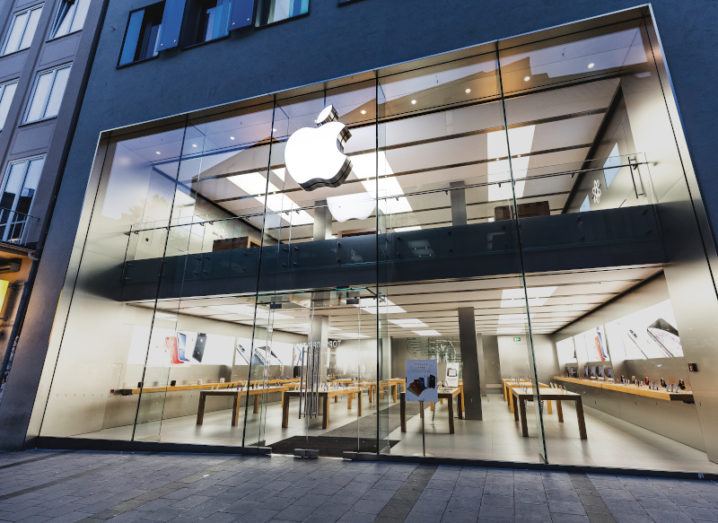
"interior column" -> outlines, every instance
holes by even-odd
[[[454,226],[467,224],[467,217],[466,202],[465,185],[463,181],[459,181],[457,182],[451,182],[450,185],[451,190],[450,194],[452,221],[452,225]]]
[[[475,325],[475,315],[473,307],[459,307],[458,312],[460,345],[463,373],[462,371],[465,408],[464,419],[477,420],[482,420],[481,390],[479,361],[483,360],[480,348],[480,341],[477,337]]]

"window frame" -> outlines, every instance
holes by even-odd
[[[182,49],[188,49],[218,41],[229,37],[231,32],[231,15],[233,4],[232,0],[226,0],[227,4],[226,22],[225,33],[210,39],[205,39],[199,40],[200,34],[200,22],[203,17],[204,4],[209,0],[189,0],[185,12],[185,19],[183,22],[181,30]]]
[[[53,92],[57,78],[57,73],[62,70],[67,69],[72,70],[73,62],[68,62],[39,71],[35,75],[29,97],[25,108],[23,114],[21,125],[30,125],[50,120],[58,117],[61,108],[67,86],[67,83],[63,92],[61,103],[57,114],[50,116],[44,116],[38,119],[30,121],[27,120],[35,97],[40,78],[46,74],[53,73],[52,83],[49,89],[47,98],[44,103],[43,115],[47,111]]]
[[[22,177],[22,182],[19,187],[18,191],[15,195],[12,206],[9,208],[0,207],[0,219],[5,210],[16,214],[24,214],[25,219],[21,222],[13,218],[11,213],[6,223],[0,223],[0,242],[12,242],[7,237],[18,224],[22,223],[22,229],[30,223],[30,218],[35,218],[32,214],[33,207],[35,203],[35,198],[42,179],[42,173],[44,169],[47,156],[45,153],[8,161],[5,165],[2,180],[0,183],[0,199],[4,195],[9,181],[9,176],[14,165],[26,163]],[[42,166],[40,170],[40,175],[37,186],[31,200],[27,213],[21,213],[17,210],[17,206],[21,197],[22,193],[26,186],[27,179],[32,162],[38,160],[42,160]]]
[[[277,0],[256,0],[254,29],[258,29],[271,27],[308,16],[311,12],[311,0],[307,0],[307,8],[306,12],[270,22],[260,23],[260,21],[263,16],[264,11],[269,8],[265,7],[268,2],[273,2]]]
[[[118,56],[116,68],[119,69],[142,63],[159,58],[160,55],[159,48],[156,54],[148,57],[142,58],[125,63],[122,63],[122,57],[124,53],[131,21],[134,14],[141,11],[146,11],[154,6],[162,4],[164,9],[165,0],[161,0],[139,8],[131,10],[128,14],[119,54]],[[159,46],[159,30],[158,32],[157,41],[155,45]],[[143,26],[144,24],[144,15],[143,17]]]
[[[57,31],[59,24],[58,17],[63,6],[68,0],[61,0],[59,3],[52,20],[47,41],[51,41],[75,34],[80,32],[84,29],[87,18],[87,13],[88,15],[92,0],[87,0],[87,8],[88,10],[85,14],[85,18],[81,27],[72,31],[70,31],[61,35],[56,35],[55,32]],[[70,24],[71,28],[77,15],[77,7],[73,15],[73,19]],[[74,0],[76,5],[85,0]]]
[[[9,52],[6,51],[6,47],[8,43],[17,18],[28,12],[28,18],[25,23],[20,39],[20,44],[25,37],[25,36],[31,16],[31,13],[36,10],[40,10],[40,16],[42,16],[42,11],[45,6],[45,2],[40,2],[21,9],[12,13],[9,18],[9,23],[6,28],[6,32],[0,41],[0,57],[8,56],[17,53],[27,50],[32,46],[32,39],[27,47],[19,48]],[[35,32],[37,32],[37,28],[36,26]],[[35,36],[33,33],[33,40]]]
[[[19,78],[15,78],[7,81],[0,82],[0,102],[1,102],[5,92],[6,88],[11,85],[15,85],[16,87],[15,91],[13,93],[13,97],[10,103],[10,107],[8,107],[8,113],[9,115],[9,110],[12,104],[17,93],[17,87],[19,82]],[[4,121],[0,121],[0,134],[4,128],[7,123],[7,114]]]

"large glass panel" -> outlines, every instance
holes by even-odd
[[[45,435],[268,447],[283,454],[305,449],[339,457],[345,451],[672,470],[716,471],[715,379],[711,369],[718,302],[694,208],[700,199],[687,188],[689,158],[680,155],[674,135],[680,130],[659,77],[664,70],[650,25],[639,19],[583,31],[567,28],[424,60],[265,98],[221,114],[190,116],[182,125],[105,138],[95,167],[99,189],[88,197],[89,228],[79,234],[80,269],[67,277],[74,290],[67,318],[58,316],[63,337],[41,434]],[[30,165],[7,170],[2,206],[27,208],[38,179]],[[157,25],[132,16],[129,29],[154,52]],[[52,86],[36,86],[50,106]],[[133,48],[122,60],[147,57]]]
[[[175,192],[179,158],[182,151],[184,128],[164,130],[159,129],[142,136],[120,138],[106,146],[106,156],[100,158],[101,173],[97,194],[88,195],[87,201],[93,203],[88,229],[80,233],[81,258],[77,272],[68,274],[68,283],[73,289],[73,298],[64,322],[55,373],[41,429],[41,435],[107,439],[136,440],[157,439],[163,412],[162,389],[166,384],[174,355],[168,348],[164,351],[156,347],[161,341],[153,324],[163,320],[154,316],[154,304],[159,288],[162,258],[167,249],[168,229]],[[149,304],[144,308],[130,303],[139,296],[146,298]],[[143,408],[138,412],[140,396]]]
[[[166,442],[233,445],[241,445],[247,404],[259,405],[258,390],[249,390],[252,358],[251,352],[254,327],[261,317],[254,315],[254,299],[259,266],[262,219],[264,207],[264,187],[251,197],[245,197],[235,182],[241,172],[265,173],[268,167],[272,117],[272,105],[261,105],[208,118],[188,121],[181,157],[157,163],[156,169],[178,173],[163,272],[161,276],[152,338],[155,342],[152,347],[161,357],[155,358],[158,375],[163,367],[166,371],[164,388],[150,400],[143,398],[139,413],[156,411],[161,403],[161,428],[153,435]],[[138,307],[153,306],[146,298],[132,301]],[[279,389],[273,391],[273,400],[282,394]],[[170,361],[161,358],[169,351]]]
[[[521,425],[514,427],[513,402],[503,402],[502,384],[511,379],[516,390],[534,386],[530,366],[530,348],[526,346],[527,327],[517,237],[511,211],[514,205],[511,173],[506,157],[506,137],[495,53],[490,52],[444,64],[380,78],[378,176],[380,247],[380,302],[378,309],[391,353],[392,377],[400,377],[406,386],[389,424],[390,453],[526,461],[539,461],[542,450],[540,430],[529,426],[532,438],[523,438]],[[502,343],[507,334],[523,343]],[[420,366],[429,369],[422,375],[417,371]]]
[[[375,110],[376,85],[373,80],[279,101],[275,114],[271,168],[267,188],[264,243],[257,316],[268,320],[266,331],[278,335],[300,337],[296,349],[296,389],[285,393],[286,411],[275,414],[269,405],[266,437],[257,436],[257,441],[266,440],[273,448],[289,452],[297,448],[317,449],[323,454],[340,455],[344,451],[376,451],[377,420],[386,414],[378,409],[376,364],[377,350],[375,310],[366,304],[372,297],[376,280],[375,263],[375,165],[373,152],[376,141]],[[274,378],[265,365],[263,375],[252,375],[255,382]],[[270,315],[260,314],[261,306],[276,311]],[[255,352],[265,342],[255,337]],[[246,443],[250,442],[251,432],[248,425]],[[274,427],[281,421],[279,433]]]
[[[692,210],[683,203],[690,200],[644,22],[639,20],[513,47],[509,43],[501,53],[502,80],[507,96],[505,105],[526,280],[537,380],[549,386],[538,390],[546,405],[554,404],[553,412],[543,411],[548,460],[553,463],[653,469],[698,470],[709,467],[700,416],[695,406],[687,364],[702,353],[702,339],[685,334],[698,327],[702,337],[714,338],[716,333],[710,322],[696,324],[694,303],[685,294],[691,288],[700,300],[703,288],[712,285],[704,260],[689,269],[678,261],[689,251],[694,259],[704,255]],[[683,223],[678,231],[671,224],[676,218]]]

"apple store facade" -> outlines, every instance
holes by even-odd
[[[718,469],[715,374],[690,372],[716,355],[718,305],[705,242],[696,213],[701,204],[652,19],[638,11],[452,52],[210,109],[198,103],[197,112],[102,133],[46,364],[39,438],[231,447],[278,453],[318,450],[320,455],[349,456],[353,453],[716,473]]]

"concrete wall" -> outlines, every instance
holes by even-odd
[[[500,363],[501,377],[507,378],[530,377],[529,354],[526,336],[520,336],[520,340],[516,341],[514,336],[498,336],[498,350]],[[536,369],[539,381],[543,383],[548,383],[551,377],[556,375],[559,371],[557,358],[553,342],[550,336],[544,335],[533,335],[533,341]]]

